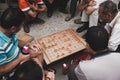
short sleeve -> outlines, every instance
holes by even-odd
[[[30,8],[27,2],[28,1],[23,0],[19,0],[19,8],[23,11],[28,11]]]

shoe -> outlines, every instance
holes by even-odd
[[[44,24],[45,22],[45,21],[39,18],[35,18],[33,21],[33,24]]]
[[[84,23],[84,25],[80,27],[75,31],[78,33],[79,33],[89,28],[89,23]]]
[[[29,26],[31,25],[27,24],[23,24],[23,28],[26,33],[29,33],[30,31],[30,27]]]
[[[65,14],[69,14],[68,13],[67,9],[59,9],[59,11]]]
[[[74,23],[79,24],[84,23],[80,20],[82,19],[76,19],[75,18]]]
[[[65,19],[65,21],[68,21],[72,19],[74,17],[72,15],[68,15]]]

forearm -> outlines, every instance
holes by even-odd
[[[88,5],[88,3],[80,3],[78,6],[78,10],[81,11],[85,9]]]
[[[0,66],[0,74],[3,74],[8,72],[15,68],[21,61],[19,58],[15,60],[10,63],[3,65]]]

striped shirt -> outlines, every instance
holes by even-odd
[[[25,12],[30,10],[30,7],[28,3],[29,3],[28,0],[19,0],[19,8],[23,11]],[[38,5],[44,4],[45,3],[41,0],[36,0]]]
[[[20,52],[20,50],[18,46],[18,41],[15,34],[13,34],[11,38],[10,38],[0,31],[0,65],[6,64],[16,59],[16,57],[17,59]]]

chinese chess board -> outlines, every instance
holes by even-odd
[[[44,58],[47,64],[49,64],[53,62],[63,58],[72,54],[74,54],[74,53],[84,49],[85,48],[85,44],[86,44],[84,40],[80,37],[71,29],[68,29],[54,33],[50,35],[48,35],[39,39],[38,40],[38,41],[42,48],[44,54]]]

